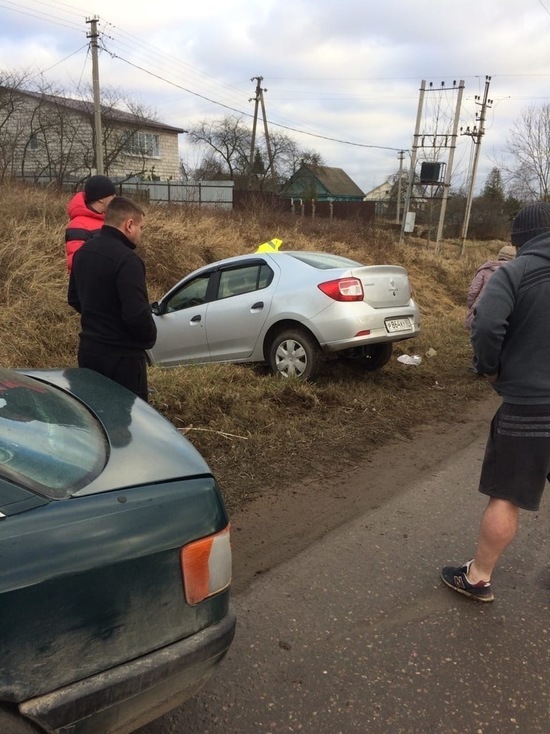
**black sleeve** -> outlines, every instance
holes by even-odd
[[[122,319],[133,337],[141,342],[145,350],[154,346],[156,339],[156,325],[153,318],[147,292],[145,277],[145,267],[142,260],[134,253],[125,259],[119,270],[117,281],[117,288],[122,310]]]
[[[75,309],[79,313],[81,313],[81,308],[80,299],[79,299],[74,276],[74,270],[71,270],[68,289],[68,301],[69,305]]]

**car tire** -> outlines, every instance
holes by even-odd
[[[318,375],[321,364],[321,355],[319,347],[313,336],[303,330],[297,329],[288,329],[278,334],[272,341],[269,353],[270,368],[274,374],[285,378],[292,377],[303,380],[315,380]]]
[[[392,342],[386,342],[364,346],[359,353],[355,352],[352,356],[347,357],[355,366],[363,371],[374,371],[380,369],[388,363],[392,355],[393,350],[393,346]]]
[[[23,718],[18,714],[12,712],[2,708],[0,708],[0,732],[7,734],[44,734],[44,729],[38,728],[27,720]]]

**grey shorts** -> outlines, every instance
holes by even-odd
[[[493,418],[482,467],[479,488],[480,492],[495,498],[504,499],[523,509],[534,511],[538,510],[546,481],[550,479],[550,405],[520,405],[503,403]]]

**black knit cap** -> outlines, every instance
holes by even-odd
[[[115,195],[116,193],[115,187],[112,181],[107,177],[103,175],[93,175],[85,182],[84,191],[85,200],[88,204],[99,200],[105,197]]]
[[[538,202],[524,207],[517,214],[512,223],[511,238],[511,242],[515,247],[520,248],[530,240],[538,235],[546,232],[550,232],[550,203],[546,202]]]

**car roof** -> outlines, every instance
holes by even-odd
[[[335,261],[334,267],[342,267],[346,265],[361,265],[361,263],[342,256],[320,251],[306,250],[275,250],[272,252],[261,252],[247,253],[215,261],[199,268],[188,274],[193,274],[221,268],[245,261],[252,261],[256,260],[260,262],[271,259],[292,259],[307,263],[308,259],[312,260],[316,258],[333,258]]]

